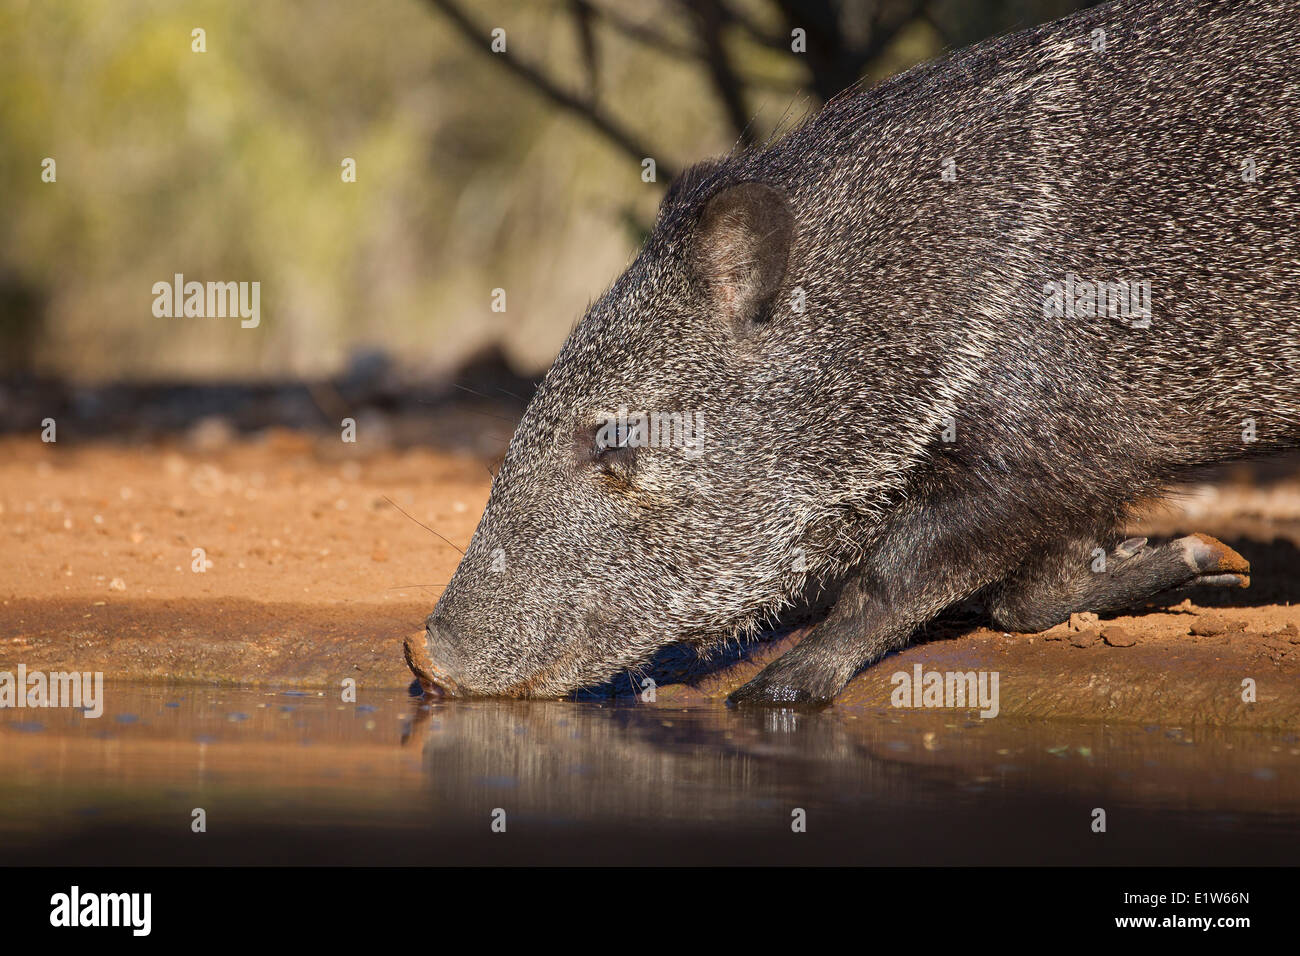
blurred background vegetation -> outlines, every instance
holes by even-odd
[[[81,382],[299,379],[337,375],[358,354],[390,353],[411,375],[442,376],[494,348],[523,376],[544,370],[576,319],[632,257],[673,171],[794,124],[855,80],[875,81],[955,47],[1055,18],[1090,3],[1050,0],[378,0],[358,4],[300,0],[0,0],[0,367],[5,375]],[[188,280],[260,281],[262,325],[244,330],[236,319],[155,318],[152,285],[179,272]],[[807,52],[790,50],[794,28],[806,30]],[[642,159],[658,163],[656,182],[642,182]],[[507,290],[507,311],[490,309],[495,288]],[[356,159],[356,183],[343,182],[341,162]],[[56,183],[40,178],[46,157],[57,162]],[[194,29],[205,30],[206,53],[191,51]],[[506,52],[489,50],[496,28],[505,30]]]

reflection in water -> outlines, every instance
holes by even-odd
[[[68,710],[0,710],[0,862],[579,862],[1132,863],[1294,862],[1300,845],[1300,740],[1296,736],[1183,728],[979,720],[960,713],[876,712],[835,708],[815,714],[656,706],[636,703],[417,702],[396,693],[346,704],[320,694],[252,689],[109,685],[104,716],[94,721]],[[207,833],[191,831],[194,808],[206,811]],[[1095,809],[1106,811],[1106,833],[1092,832]]]

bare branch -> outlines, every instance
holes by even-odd
[[[753,146],[755,140],[740,82],[733,68],[722,38],[722,30],[725,23],[725,13],[714,0],[679,0],[687,10],[693,10],[700,24],[706,64],[712,82],[740,144],[745,147]]]
[[[697,45],[690,45],[672,38],[643,24],[630,19],[620,12],[594,3],[588,3],[591,9],[603,24],[627,38],[649,49],[679,59],[702,63],[705,57],[703,50]],[[733,71],[743,88],[762,89],[782,93],[795,93],[803,87],[801,80],[755,76],[743,73],[733,67]],[[779,37],[773,43],[776,48],[788,51]],[[723,10],[727,23],[733,19],[731,12]]]
[[[754,41],[763,46],[787,53],[791,52],[791,37],[787,36],[769,34],[760,27],[742,10],[734,8],[719,0],[717,4],[728,22],[739,25]]]
[[[588,85],[587,93],[589,100],[593,103],[598,99],[599,79],[598,57],[595,37],[592,25],[594,11],[588,0],[568,0],[587,73]]]
[[[580,117],[610,142],[638,162],[647,157],[655,157],[658,170],[664,181],[671,181],[676,172],[671,166],[658,158],[661,154],[638,140],[636,136],[607,114],[595,103],[571,93],[540,68],[527,63],[509,52],[493,53],[486,41],[488,32],[475,22],[452,0],[427,0],[431,5],[438,9],[471,44],[531,86],[558,106]]]
[[[645,46],[681,59],[698,59],[701,55],[698,47],[677,41],[643,24],[633,21],[620,12],[594,3],[591,8],[609,26],[625,36]]]
[[[840,28],[838,10],[829,0],[775,0],[790,27],[803,27],[807,32],[808,43],[807,60],[814,89],[825,103],[858,85],[866,69],[893,41],[902,30],[916,19],[926,8],[927,0],[912,0],[903,15],[887,25],[882,25],[879,4],[874,14],[870,39],[863,46],[849,45]]]

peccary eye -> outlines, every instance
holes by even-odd
[[[591,427],[583,443],[588,457],[607,471],[627,471],[634,462],[639,446],[635,435],[625,422],[612,420],[601,422]]]
[[[611,423],[608,427],[602,426],[595,432],[595,447],[598,454],[628,448],[629,430],[624,426],[620,427],[617,423]]]

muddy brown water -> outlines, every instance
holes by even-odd
[[[972,713],[834,708],[815,714],[781,711],[742,713],[715,706],[674,707],[633,702],[423,702],[396,691],[342,703],[337,692],[110,682],[98,719],[70,709],[0,709],[0,864],[205,863],[528,863],[1207,864],[1293,864],[1300,859],[1300,738],[1293,734],[1173,726],[980,719]],[[1092,830],[1097,809],[1105,810],[1105,833]],[[194,832],[195,811],[202,809],[207,831]]]

